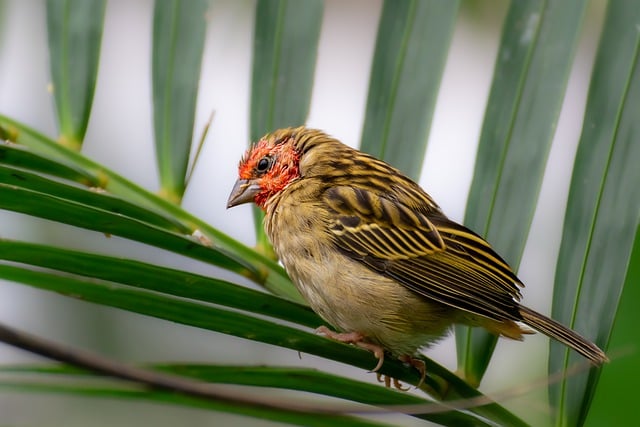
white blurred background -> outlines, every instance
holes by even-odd
[[[0,321],[58,341],[92,349],[126,361],[185,360],[218,363],[297,365],[325,369],[366,381],[376,381],[373,374],[304,354],[300,360],[297,353],[72,300],[0,280]],[[194,133],[198,138],[212,110],[216,116],[183,203],[186,209],[246,244],[253,244],[253,224],[249,207],[225,210],[226,199],[234,180],[238,159],[248,143],[248,114],[254,1],[217,0],[211,3]],[[158,190],[152,131],[150,66],[153,1],[110,0],[107,5],[97,89],[83,153],[152,191]],[[472,175],[476,149],[507,1],[467,1],[462,3],[442,83],[420,183],[438,202],[450,217],[461,222]],[[572,164],[577,144],[595,49],[601,26],[605,2],[596,0],[590,6],[550,156],[537,210],[518,276],[528,285],[523,293],[526,305],[549,314],[554,273]],[[381,1],[357,0],[326,0],[311,110],[307,125],[323,129],[351,145],[357,147],[360,136]],[[57,134],[52,96],[47,89],[50,81],[44,1],[0,0],[0,112],[55,138]],[[212,424],[225,419],[237,425],[273,425],[262,421],[193,410],[100,400],[65,398],[0,392],[0,424],[65,426],[150,424],[158,426]],[[43,242],[139,259],[189,269],[205,274],[219,274],[212,267],[145,246],[7,212],[0,212],[0,237]],[[501,340],[481,389],[489,393],[528,383],[546,375],[547,338],[538,335],[529,337],[524,343]],[[538,390],[525,398],[502,402],[517,412],[545,409],[545,390]],[[452,337],[426,353],[437,361],[455,370],[455,345]],[[33,360],[29,355],[0,344],[0,364]],[[397,422],[412,423],[404,417]]]

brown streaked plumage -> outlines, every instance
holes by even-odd
[[[607,361],[606,355],[595,345],[559,323],[520,304],[522,284],[509,266],[484,239],[465,227],[448,219],[431,197],[414,182],[386,163],[345,145],[321,131],[298,127],[278,130],[264,137],[247,151],[239,166],[239,178],[229,198],[228,207],[255,201],[266,213],[264,225],[276,251],[291,278],[312,308],[329,323],[344,333],[331,336],[360,345],[373,351],[382,349],[409,362],[418,349],[426,346],[446,335],[454,323],[484,327],[493,333],[516,339],[531,331],[519,325],[524,324],[569,346],[597,365]]]

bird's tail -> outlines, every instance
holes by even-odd
[[[554,320],[526,307],[520,306],[520,312],[523,318],[523,322],[534,329],[565,344],[591,361],[594,365],[598,366],[609,361],[605,353],[597,346],[577,333]]]

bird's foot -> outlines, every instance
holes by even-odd
[[[415,358],[410,355],[404,355],[399,357],[399,360],[406,364],[407,364],[417,369],[421,376],[419,383],[417,384],[416,388],[420,388],[424,382],[426,377],[426,367],[424,361],[420,359]]]
[[[328,338],[341,342],[355,345],[361,348],[371,351],[378,360],[377,364],[371,372],[376,372],[377,380],[384,383],[386,387],[391,387],[392,383],[396,389],[403,391],[409,390],[409,387],[403,387],[399,380],[395,378],[377,373],[383,364],[384,360],[384,349],[380,346],[366,341],[366,337],[362,334],[358,332],[353,332],[339,333],[331,330],[325,326],[321,326],[316,329],[316,333],[326,336]],[[404,355],[397,358],[402,362],[411,366],[417,369],[422,376],[416,387],[418,388],[423,384],[426,377],[426,370],[425,363],[420,359],[416,359],[409,355]]]
[[[426,377],[426,368],[424,362],[420,359],[416,359],[409,355],[404,355],[397,358],[402,362],[411,366],[417,369],[421,375],[421,378],[419,382],[416,386],[416,388],[420,388],[424,382]],[[411,387],[403,387],[402,383],[398,379],[390,377],[386,375],[377,374],[377,378],[378,382],[384,382],[386,387],[390,387],[392,383],[395,388],[401,391],[408,391]]]
[[[365,336],[360,333],[356,332],[339,333],[331,330],[325,326],[321,326],[316,329],[316,333],[326,336],[328,338],[341,342],[355,345],[361,348],[371,351],[378,360],[377,364],[371,372],[378,372],[384,361],[384,349],[380,346],[366,341]]]

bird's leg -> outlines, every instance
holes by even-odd
[[[374,344],[365,341],[365,336],[358,332],[339,333],[334,331],[332,331],[325,326],[321,326],[316,329],[316,333],[323,335],[329,338],[340,342],[352,344],[364,349],[371,351],[378,360],[377,364],[371,372],[378,372],[384,361],[384,350],[381,346]]]
[[[404,355],[399,357],[399,360],[417,369],[421,375],[421,379],[415,388],[420,388],[424,382],[426,377],[426,367],[424,362],[420,359],[414,358],[410,355]]]
[[[389,388],[392,382],[395,388],[402,391],[408,391],[409,387],[403,387],[399,380],[395,378],[377,373],[384,361],[384,350],[381,346],[367,342],[364,335],[358,332],[339,333],[331,330],[325,326],[321,326],[316,329],[316,333],[323,335],[329,338],[340,342],[352,344],[364,349],[371,351],[378,360],[378,363],[371,372],[376,372],[378,382],[384,382],[385,386]],[[421,379],[417,386],[418,389],[424,382],[426,375],[426,369],[423,360],[413,358],[409,355],[399,356],[399,360],[416,368],[421,373]]]

